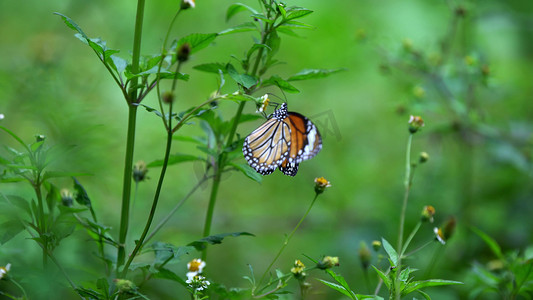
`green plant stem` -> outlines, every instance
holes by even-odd
[[[118,272],[118,268],[124,264],[125,258],[125,250],[127,234],[129,226],[129,214],[131,193],[132,173],[135,138],[137,109],[138,106],[130,104],[128,105],[129,110],[127,136],[125,162],[124,166],[123,185],[121,219],[119,233],[119,243],[117,259],[117,274]]]
[[[133,77],[128,95],[128,106],[129,110],[126,149],[125,161],[123,179],[123,185],[122,202],[121,217],[119,233],[119,245],[117,255],[117,267],[116,271],[118,275],[120,266],[124,265],[125,257],[125,250],[127,234],[129,226],[129,215],[131,192],[133,157],[135,142],[136,119],[138,103],[136,103],[138,77]],[[142,31],[144,12],[145,0],[138,0],[135,25],[131,71],[135,74],[139,72],[140,54],[141,49]]]
[[[411,184],[412,179],[411,172],[411,147],[412,143],[413,133],[410,133],[408,139],[406,153],[406,169],[404,185],[405,186],[405,190],[401,212],[400,217],[400,224],[399,228],[398,241],[397,252],[401,254],[402,253],[404,228],[405,218],[407,206]],[[398,300],[401,298],[400,279],[401,270],[402,266],[402,255],[399,254],[396,268],[395,291],[395,298]]]
[[[39,218],[39,228],[40,226],[39,232],[43,245],[43,254],[42,252],[43,267],[46,271],[48,264],[48,255],[47,257],[48,242],[46,233],[47,233],[46,223],[44,209],[44,202],[42,197],[41,186],[40,172],[37,173],[36,178],[34,184],[34,189],[36,196],[38,200]]]
[[[305,213],[292,231],[285,239],[280,249],[277,254],[267,268],[261,277],[257,285],[258,286],[260,286],[263,281],[270,270],[274,264],[281,255],[284,250],[295,233],[300,226],[311,210],[319,195],[317,192],[310,205]]]
[[[407,249],[410,243],[420,228],[422,223],[423,222],[419,221],[408,237],[401,251],[400,256],[404,257],[405,252]]]

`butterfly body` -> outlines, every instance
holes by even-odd
[[[303,161],[314,157],[322,149],[322,142],[320,134],[316,126],[307,117],[295,112],[288,112],[286,103],[282,103],[280,108],[275,111],[264,124],[259,127],[246,137],[243,147],[243,154],[249,165],[262,175],[266,175],[271,174],[277,167],[286,175],[295,176],[298,171],[299,164]]]

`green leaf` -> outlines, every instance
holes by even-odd
[[[110,58],[111,58],[111,62],[110,64],[112,67],[119,75],[122,74],[125,70],[128,64],[126,60],[122,58],[115,55],[111,55]]]
[[[380,270],[374,266],[372,264],[372,268],[376,271],[378,275],[382,280],[390,291],[392,283],[389,277],[384,273]]]
[[[74,188],[76,192],[75,200],[81,205],[88,206],[86,207],[91,207],[91,202],[89,197],[86,191],[79,181],[74,177],[72,177],[72,178],[74,182]]]
[[[65,15],[62,14],[57,12],[54,12],[54,14],[59,15],[63,20],[68,27],[78,32],[81,36],[87,40],[88,40],[88,38],[87,36],[79,26],[71,19]]]
[[[238,164],[230,163],[228,164],[234,167],[238,170],[242,172],[244,175],[253,180],[259,183],[263,182],[262,181],[262,176],[258,173],[251,167],[247,164]]]
[[[356,294],[356,297],[359,299],[369,299],[380,300],[384,300],[384,298],[376,295],[368,295],[360,294]]]
[[[159,264],[164,263],[171,255],[175,259],[179,260],[182,256],[187,255],[193,251],[194,251],[194,247],[190,246],[185,246],[177,247],[169,243],[155,242],[151,246],[155,254],[155,258],[154,263]]]
[[[197,156],[185,154],[174,154],[169,156],[168,165],[178,164],[179,163],[192,161],[203,160],[203,159]],[[147,166],[148,168],[155,167],[159,167],[163,166],[164,162],[163,158],[160,160],[156,160],[152,162],[150,162]]]
[[[291,8],[287,9],[286,20],[293,20],[299,18],[301,18],[309,14],[313,13],[313,11],[302,7],[289,7]]]
[[[488,235],[482,231],[475,227],[471,227],[471,230],[481,238],[482,238],[484,242],[488,245],[491,250],[498,258],[503,260],[504,258],[503,254],[500,247],[497,242]]]
[[[262,86],[265,87],[272,85],[277,86],[284,91],[291,93],[299,93],[299,90],[293,86],[287,81],[283,79],[277,75],[273,75],[262,83]]]
[[[242,74],[238,73],[238,72],[232,64],[228,63],[226,66],[226,70],[232,79],[239,84],[244,87],[248,89],[256,84],[257,82],[256,78],[246,74]]]
[[[2,195],[6,200],[6,202],[19,208],[26,212],[31,218],[32,214],[31,209],[29,204],[27,200],[21,197],[14,195],[8,195],[6,196]]]
[[[75,289],[79,296],[93,300],[102,300],[107,299],[109,298],[105,298],[103,297],[105,296],[100,293],[91,289],[80,287],[78,287]]]
[[[170,270],[165,268],[157,268],[157,272],[152,273],[152,278],[166,279],[178,282],[179,283],[184,287],[188,287],[188,284],[176,274]]]
[[[330,282],[325,280],[320,279],[316,279],[321,282],[327,286],[351,298],[352,299],[358,299],[354,297],[353,293],[348,291],[342,286],[335,283]]]
[[[0,129],[4,131],[10,135],[29,152],[30,152],[30,150],[28,146],[23,142],[23,140],[10,130],[2,126],[0,126]],[[15,149],[15,155],[19,154],[18,153]],[[12,149],[13,148],[8,148],[8,150]]]
[[[305,69],[290,77],[286,80],[289,81],[306,80],[310,79],[323,78],[338,72],[344,71],[347,69],[341,68],[337,69]]]
[[[181,47],[183,44],[188,43],[191,48],[191,54],[196,52],[206,47],[212,43],[213,41],[218,35],[217,33],[201,34],[203,33],[194,33],[180,39],[177,44],[177,48]]]
[[[346,281],[342,275],[338,274],[337,274],[331,270],[327,269],[326,272],[327,273],[338,283],[343,287],[345,291],[347,291],[352,299],[356,299],[355,294],[351,289]]]
[[[192,68],[200,71],[212,73],[219,74],[219,71],[226,72],[226,65],[222,63],[207,63],[205,64],[197,65]]]
[[[249,11],[253,14],[257,14],[257,11],[249,6],[241,3],[237,3],[228,7],[227,11],[226,12],[226,22],[230,20],[233,16],[242,11],[248,10]]]
[[[96,282],[96,286],[99,291],[102,291],[103,296],[106,297],[103,299],[109,299],[109,284],[106,278],[99,278]]]
[[[422,288],[429,287],[447,285],[459,285],[464,283],[457,281],[446,280],[436,279],[428,279],[430,280],[419,281],[415,281],[408,283],[402,291],[402,295],[406,295],[412,292]]]
[[[256,102],[258,100],[254,97],[246,94],[236,93],[238,94],[231,94],[223,95],[225,96],[220,99],[231,100],[239,103],[243,101],[252,101]]]
[[[246,22],[241,24],[234,26],[231,27],[219,32],[218,34],[220,35],[224,35],[242,32],[255,31],[259,30],[258,29],[256,24],[252,22]]]
[[[275,21],[270,19],[269,19],[264,15],[260,13],[255,13],[251,15],[253,17],[257,19],[259,19],[265,22],[269,23],[273,23]]]
[[[9,241],[23,230],[24,230],[24,226],[21,222],[21,221],[14,219],[16,220],[9,220],[1,224],[0,225],[0,245],[2,245]]]
[[[46,197],[46,201],[48,206],[49,211],[52,211],[56,204],[61,201],[61,198],[59,190],[52,184],[49,184],[49,187],[48,192]]]
[[[189,243],[188,246],[192,246],[196,248],[196,249],[200,251],[206,247],[206,244],[210,244],[212,245],[217,244],[221,244],[224,238],[230,236],[234,237],[243,236],[256,236],[252,234],[247,232],[234,232],[232,233],[224,233],[210,236],[202,238],[202,239]]]
[[[398,255],[395,249],[391,246],[389,242],[383,238],[382,239],[382,243],[385,250],[389,256],[395,267],[396,265],[397,267],[398,259]]]
[[[421,290],[417,290],[417,292],[421,294],[426,300],[431,300],[431,298],[428,294]]]

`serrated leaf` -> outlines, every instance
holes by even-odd
[[[242,172],[244,175],[253,180],[259,183],[263,182],[262,181],[262,176],[258,173],[251,167],[247,164],[238,164],[230,163],[228,164],[234,167],[238,170]]]
[[[320,78],[326,77],[335,73],[336,73],[347,70],[343,68],[338,68],[340,69],[305,69],[292,76],[287,79],[287,81],[291,81],[304,80]]]
[[[247,232],[234,232],[232,233],[224,233],[210,236],[202,238],[202,239],[189,243],[188,246],[192,246],[196,248],[196,249],[200,251],[206,247],[206,244],[210,244],[212,245],[217,244],[221,244],[224,238],[228,237],[229,236],[233,237],[244,236],[256,236],[252,234]]]
[[[246,22],[241,24],[234,26],[231,27],[219,32],[218,34],[220,35],[224,35],[242,32],[255,31],[259,30],[258,29],[256,24],[252,22]]]
[[[262,83],[263,87],[273,85],[278,87],[284,91],[291,93],[299,93],[299,90],[293,86],[287,81],[283,79],[277,75],[273,75]]]
[[[226,22],[230,20],[233,16],[242,11],[248,10],[249,11],[253,14],[256,14],[257,12],[256,10],[247,5],[240,3],[236,3],[230,6],[229,6],[226,12]]]
[[[181,47],[183,44],[188,43],[191,48],[191,54],[196,52],[206,47],[212,43],[218,35],[217,33],[211,33],[207,34],[199,33],[194,33],[181,38],[177,43],[177,48]]]
[[[451,285],[456,285],[463,284],[462,282],[456,281],[437,279],[431,279],[429,280],[419,281],[415,281],[408,283],[402,291],[402,295],[406,295],[412,292],[422,288],[430,287],[434,286]]]
[[[89,197],[86,191],[79,181],[74,177],[72,177],[74,184],[74,188],[76,192],[75,200],[81,205],[88,206],[86,207],[91,207],[91,202]]]
[[[488,245],[491,250],[498,258],[503,260],[504,259],[503,254],[501,250],[501,248],[495,240],[485,233],[479,229],[475,227],[471,227],[471,230],[476,234]]]
[[[57,12],[55,12],[53,13],[59,16],[60,16],[68,27],[78,32],[81,36],[87,40],[88,38],[87,36],[79,26],[71,19],[65,15],[62,14]]]
[[[372,264],[372,268],[376,271],[378,275],[387,287],[390,290],[392,282],[391,281],[389,277],[384,273],[380,270],[374,266]]]
[[[246,74],[241,74],[237,71],[233,65],[228,63],[226,66],[226,70],[227,72],[233,80],[242,86],[248,89],[256,84],[257,82],[256,78]]]
[[[194,247],[190,246],[185,246],[177,247],[169,243],[155,242],[151,246],[155,254],[155,258],[154,263],[156,264],[160,264],[166,261],[171,255],[175,259],[180,259],[182,256],[187,255],[193,251],[194,251]]]
[[[212,73],[219,74],[219,71],[226,72],[226,64],[220,63],[207,63],[205,64],[197,65],[192,68],[200,71]]]
[[[398,255],[396,251],[391,245],[388,241],[383,238],[382,239],[382,244],[384,249],[395,266],[397,266],[398,259]]]
[[[197,156],[185,154],[174,154],[169,156],[168,165],[178,164],[179,163],[193,161],[201,160],[203,159]],[[154,167],[158,167],[163,166],[164,162],[164,160],[160,159],[162,160],[156,160],[152,162],[151,162],[146,166],[149,168]]]

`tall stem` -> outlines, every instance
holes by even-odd
[[[405,218],[411,183],[412,176],[411,175],[411,160],[410,162],[412,139],[413,135],[414,134],[410,133],[407,144],[406,157],[406,168],[405,179],[404,183],[405,189],[403,201],[400,218],[400,224],[399,229],[398,240],[397,253],[399,253],[396,269],[395,292],[395,298],[399,300],[401,298],[400,281],[399,277],[401,272],[402,262],[402,257],[403,239]]]
[[[274,264],[280,256],[297,230],[300,226],[311,210],[314,204],[317,199],[319,194],[317,193],[316,192],[315,196],[307,210],[303,216],[292,231],[286,238],[283,243],[282,246],[275,257],[265,271],[259,281],[257,285],[257,286],[261,286],[260,285]]]
[[[126,149],[125,161],[123,177],[123,183],[122,202],[121,217],[119,233],[119,244],[117,256],[117,273],[120,266],[124,265],[125,257],[125,247],[129,223],[129,215],[131,192],[132,174],[136,124],[137,105],[136,101],[137,97],[137,89],[138,77],[133,77],[128,95],[128,106],[129,110]],[[139,69],[140,53],[145,0],[138,0],[134,34],[134,38],[131,73],[138,73]]]
[[[42,260],[43,258],[43,268],[46,270],[48,263],[48,257],[47,253],[48,245],[48,241],[46,233],[47,233],[46,223],[44,209],[44,202],[42,196],[41,190],[40,173],[39,173],[34,184],[34,188],[38,201],[39,217],[40,235],[42,239],[43,247]]]

